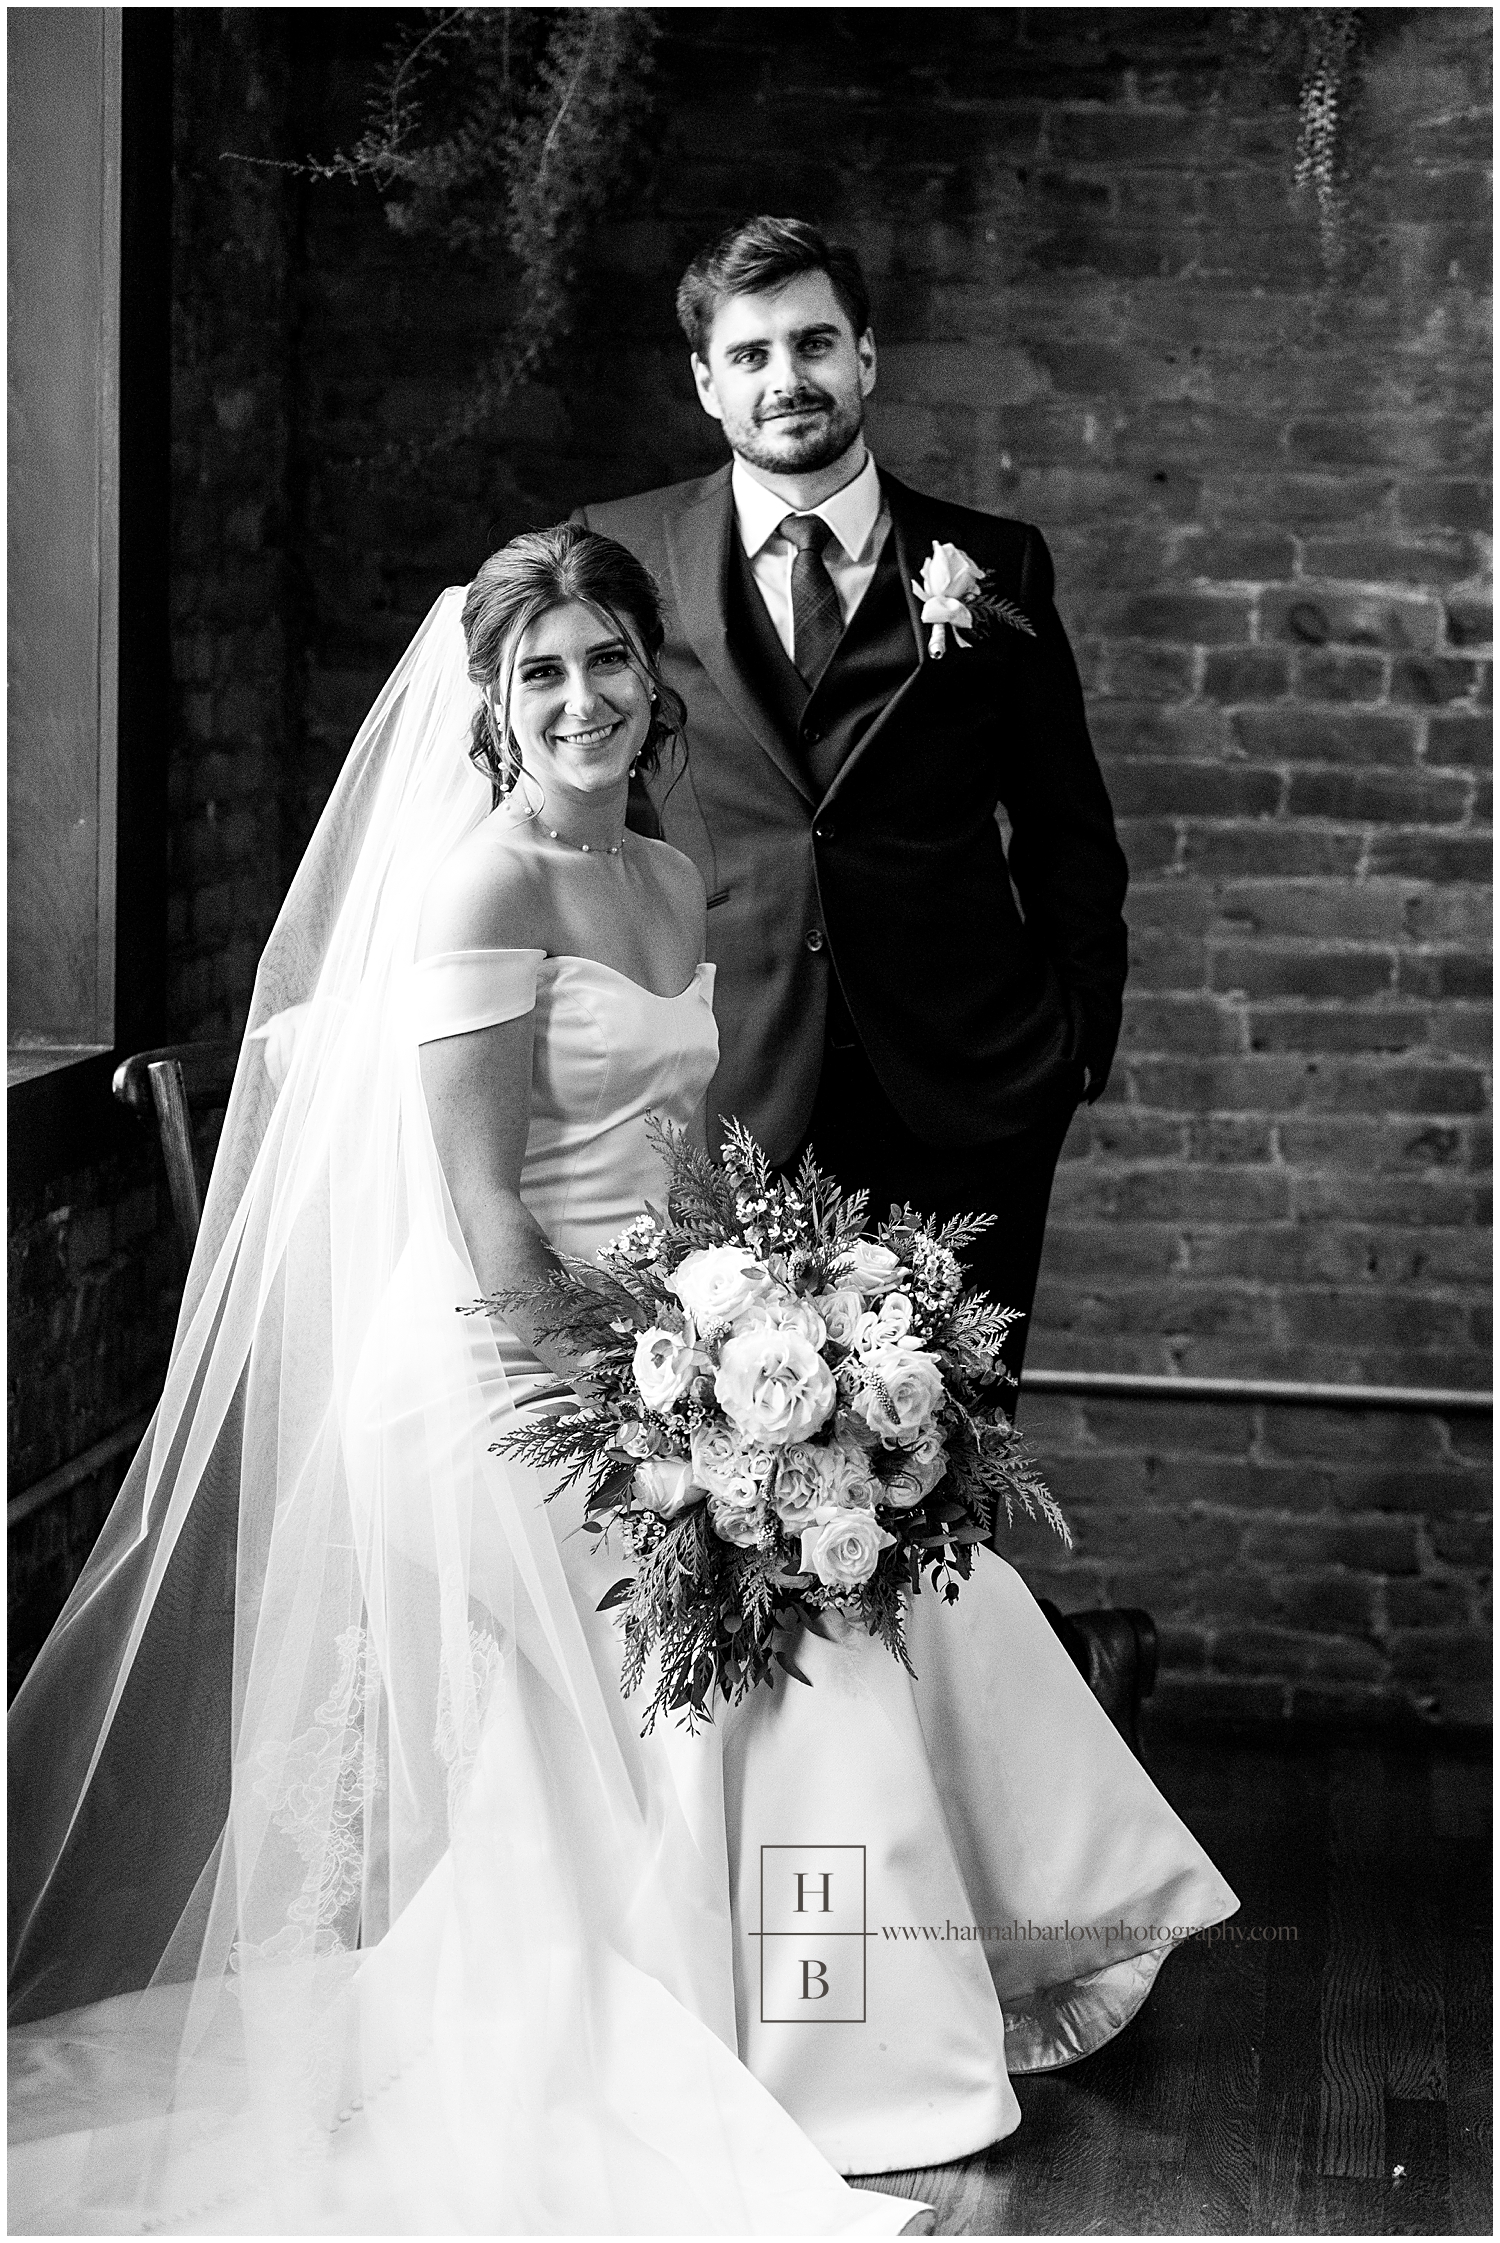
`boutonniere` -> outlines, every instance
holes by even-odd
[[[1033,626],[1020,608],[992,591],[990,578],[966,553],[951,543],[934,540],[932,551],[924,563],[920,581],[913,579],[912,589],[923,602],[920,619],[931,627],[928,645],[929,656],[936,661],[944,656],[948,630],[952,630],[960,650],[969,644],[963,633],[983,636],[998,623],[1035,637]]]

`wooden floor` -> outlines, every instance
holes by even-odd
[[[1490,2230],[1490,1761],[1475,1750],[1309,1739],[1284,1744],[1157,1739],[1147,1742],[1151,1773],[1241,1895],[1240,1925],[1296,1926],[1296,1941],[1184,1946],[1168,1961],[1140,2017],[1109,2047],[1068,2071],[1016,2082],[1022,2125],[1009,2140],[963,2163],[873,2183],[936,2205],[938,2234],[1488,2234]]]

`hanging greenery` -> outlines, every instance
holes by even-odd
[[[1295,188],[1316,198],[1320,244],[1326,268],[1332,272],[1342,268],[1348,249],[1348,169],[1346,145],[1346,118],[1350,106],[1354,60],[1360,34],[1359,12],[1351,9],[1309,11],[1304,26],[1304,54],[1299,90],[1299,126],[1294,175]]]
[[[585,6],[571,9],[477,8],[425,12],[425,22],[390,47],[369,91],[365,130],[348,150],[280,167],[314,178],[372,184],[383,198],[388,223],[402,235],[426,238],[479,266],[482,283],[505,305],[505,338],[477,369],[446,424],[425,443],[394,446],[393,454],[414,465],[440,448],[495,427],[512,392],[551,363],[573,320],[575,275],[591,227],[632,172],[644,152],[657,21],[649,10],[630,7]]]
[[[1297,73],[1298,128],[1292,183],[1299,195],[1311,196],[1316,208],[1321,259],[1330,276],[1338,275],[1347,261],[1351,235],[1350,124],[1357,100],[1359,59],[1367,34],[1360,9],[1295,8],[1231,12],[1232,27],[1239,38],[1248,38],[1275,69],[1289,68]]]

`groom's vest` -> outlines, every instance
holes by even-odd
[[[828,665],[811,693],[784,649],[758,589],[739,537],[731,536],[730,631],[736,654],[789,745],[795,746],[819,798],[825,794],[850,753],[920,659],[898,561],[894,534],[888,532],[873,579],[843,634]]]

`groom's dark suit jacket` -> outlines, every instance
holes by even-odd
[[[1015,1134],[1077,1100],[1087,1066],[1090,1098],[1102,1090],[1118,1035],[1126,967],[1125,863],[1090,740],[1076,667],[1052,601],[1052,561],[1037,529],[920,494],[881,472],[892,523],[879,570],[811,697],[778,642],[736,535],[729,468],[705,478],[582,510],[575,518],[620,540],[649,568],[661,588],[666,620],[665,677],[687,703],[688,770],[675,786],[664,769],[632,823],[650,824],[697,862],[706,883],[723,1058],[710,1095],[717,1112],[742,1118],[776,1161],[790,1157],[806,1134],[822,1066],[832,970],[880,1084],[908,1127],[934,1148],[970,1147]],[[1003,624],[934,661],[912,583],[936,539],[960,546],[1024,614],[1035,636]],[[995,813],[1000,804],[1010,825],[1009,865]]]

